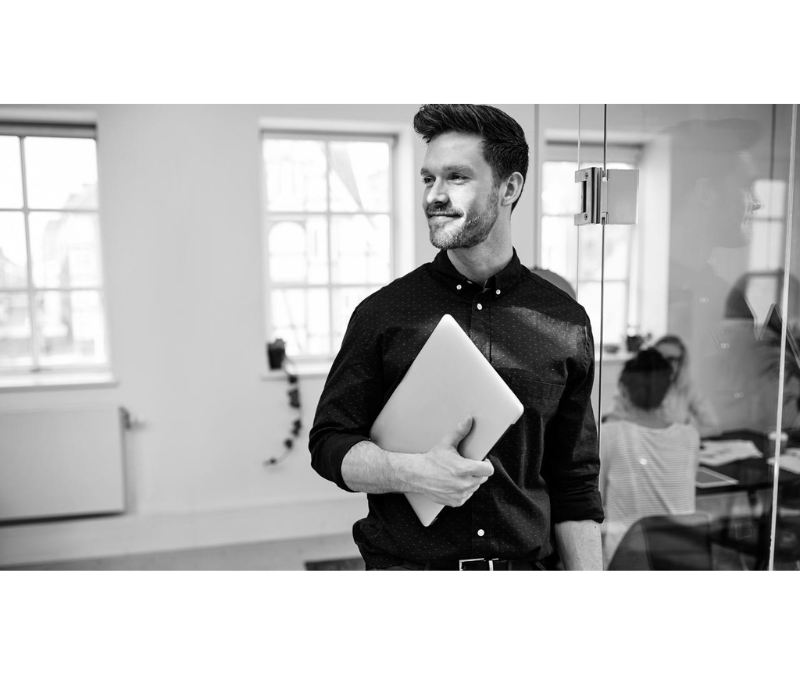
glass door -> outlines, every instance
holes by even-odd
[[[673,519],[674,530],[661,536],[662,545],[673,546],[673,564],[704,559],[716,569],[795,568],[800,562],[800,474],[788,470],[800,457],[785,448],[800,444],[800,358],[791,339],[800,323],[800,283],[795,266],[800,265],[800,244],[792,236],[793,107],[772,105],[610,105],[605,107],[603,160],[605,167],[622,166],[639,169],[637,225],[616,225],[612,220],[593,229],[579,228],[580,252],[588,251],[593,261],[578,263],[579,294],[592,316],[601,364],[600,438],[609,471],[635,467],[640,481],[654,487],[660,506],[638,492],[635,501],[642,514],[661,510],[686,517]],[[648,396],[633,390],[638,386],[661,388],[665,361],[671,370],[669,387],[657,409],[646,407],[659,395]],[[639,439],[628,451],[628,465],[620,460],[620,438]],[[776,483],[773,464],[782,449],[786,464]],[[598,262],[601,266],[601,292],[591,287]],[[692,428],[703,441],[699,452],[693,447],[692,433],[681,425]],[[691,453],[698,454],[701,468],[688,470]],[[702,551],[690,543],[699,536],[708,546]]]

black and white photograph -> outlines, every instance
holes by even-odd
[[[183,16],[194,51],[165,67],[129,53],[87,89],[74,79],[89,55],[87,42],[75,39],[71,63],[31,55],[33,77],[20,76],[0,101],[0,585],[12,598],[2,632],[18,636],[41,620],[41,635],[60,634],[63,662],[28,635],[14,649],[21,674],[76,668],[82,639],[106,648],[83,672],[140,672],[152,657],[156,672],[183,672],[195,661],[210,672],[308,672],[353,661],[357,673],[382,669],[478,672],[558,666],[573,648],[579,673],[610,657],[624,629],[665,651],[670,673],[682,666],[670,630],[688,630],[692,647],[702,645],[702,616],[728,637],[736,616],[759,613],[745,596],[779,599],[800,568],[800,172],[796,90],[730,91],[737,74],[688,57],[674,69],[694,85],[689,94],[670,90],[667,65],[600,57],[604,45],[642,27],[634,21],[592,45],[564,31],[571,60],[550,72],[540,54],[561,50],[551,40],[532,57],[480,39],[415,5],[370,17],[371,28],[396,19],[414,53],[407,75],[393,69],[403,56],[375,30],[333,39],[315,56],[280,22],[249,26],[240,36],[276,38],[260,62],[256,43],[214,31],[211,6]],[[307,39],[365,17],[366,4],[314,11]],[[118,670],[112,656],[136,624],[146,627],[135,657]],[[724,663],[755,668],[764,663],[739,646]],[[169,44],[166,25],[139,17],[134,22]],[[484,20],[506,28],[513,16],[487,5]],[[69,613],[80,606],[91,618],[82,637],[68,638],[83,621]],[[552,650],[526,645],[527,632],[545,642],[557,633]],[[467,638],[478,657],[443,646]],[[531,575],[459,575],[462,571],[546,573]],[[716,72],[724,83],[719,92],[701,82]],[[439,572],[414,575],[361,574],[386,571]],[[239,47],[246,66],[227,65]],[[549,29],[532,21],[531,40]],[[606,93],[602,73],[618,76]],[[597,632],[579,650],[581,631]]]

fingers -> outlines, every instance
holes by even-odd
[[[457,448],[458,444],[467,436],[471,429],[473,424],[473,417],[468,416],[458,424],[455,430],[446,434],[442,439],[441,444],[450,446]]]
[[[473,462],[473,465],[470,469],[470,475],[477,477],[487,478],[493,475],[494,471],[494,466],[487,460],[477,462]]]

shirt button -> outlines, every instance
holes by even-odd
[[[482,304],[478,303],[477,305],[477,309],[480,310],[482,310]]]
[[[457,290],[461,290],[463,285],[459,284],[456,286]]]
[[[498,290],[497,288],[496,293],[498,296],[501,292],[501,290],[499,289]]]
[[[479,529],[477,532],[478,536],[483,537],[485,533],[483,529]]]

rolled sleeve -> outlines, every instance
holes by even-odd
[[[309,438],[312,468],[323,477],[333,482],[343,490],[353,492],[345,483],[342,476],[342,463],[349,450],[358,443],[369,439],[369,433],[372,423],[379,413],[383,398],[383,383],[380,341],[373,324],[369,319],[365,301],[353,312],[339,352],[334,361],[322,392]]]
[[[601,496],[598,487],[600,463],[596,423],[591,404],[591,396],[594,379],[594,347],[589,320],[586,316],[581,339],[583,345],[579,352],[583,356],[574,363],[556,417],[549,426],[543,469],[545,473],[550,498],[552,522],[592,520],[602,523],[604,516]]]

